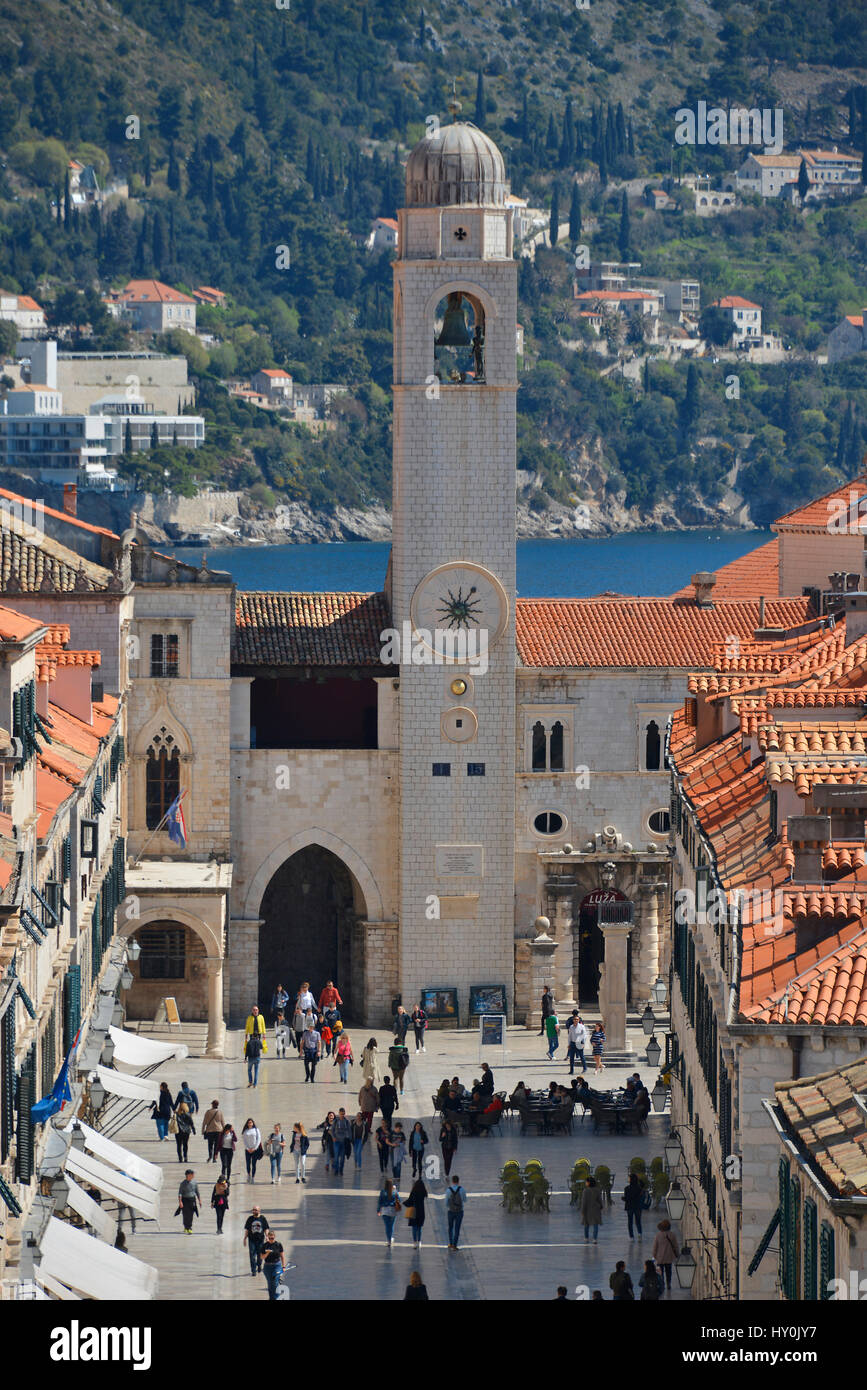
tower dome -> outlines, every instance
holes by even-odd
[[[405,207],[480,206],[502,207],[509,189],[503,156],[492,140],[470,122],[455,122],[441,127],[433,134],[422,139],[409,155],[405,172]]]

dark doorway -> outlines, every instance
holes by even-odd
[[[598,924],[598,908],[594,906],[581,906],[579,918],[579,1003],[584,1007],[598,1004],[599,986],[599,966],[603,958],[604,948],[604,939]]]
[[[351,875],[343,862],[329,850],[314,844],[303,849],[284,862],[269,883],[262,900],[259,916],[264,920],[259,933],[259,1004],[271,1022],[270,1002],[277,983],[281,981],[293,1000],[301,982],[307,979],[316,998],[328,979],[333,980],[344,1001],[344,1018],[351,1013],[351,952],[352,930],[356,916]]]

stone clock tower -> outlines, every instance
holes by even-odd
[[[408,1011],[424,987],[457,987],[461,1022],[467,1019],[471,985],[505,985],[512,1019],[514,969],[516,350],[517,274],[503,158],[494,144],[472,124],[455,121],[425,138],[411,153],[406,168],[406,207],[399,212],[399,255],[394,268],[394,447],[391,593],[394,626],[404,639],[412,633],[412,651],[400,652],[400,987]]]

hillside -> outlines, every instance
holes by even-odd
[[[518,403],[523,530],[582,530],[588,510],[594,526],[703,524],[712,519],[758,521],[814,493],[858,461],[867,433],[867,370],[859,361],[828,369],[812,360],[836,322],[867,300],[867,199],[802,213],[783,203],[748,206],[723,218],[698,220],[684,196],[673,214],[652,213],[634,194],[671,171],[722,174],[743,159],[738,147],[674,147],[675,110],[700,100],[782,108],[786,144],[834,142],[861,151],[867,129],[867,16],[857,1],[825,0],[813,5],[592,0],[587,10],[561,0],[437,3],[292,0],[288,9],[249,0],[42,0],[22,38],[20,3],[0,0],[0,285],[38,298],[83,346],[124,346],[124,333],[101,309],[100,294],[136,275],[155,275],[178,288],[215,284],[230,296],[226,310],[200,309],[199,324],[217,340],[209,348],[176,334],[167,347],[187,352],[209,427],[204,451],[135,455],[123,465],[140,486],[192,493],[202,479],[250,491],[262,507],[283,499],[321,510],[367,506],[388,498],[390,487],[391,274],[388,259],[363,249],[372,217],[393,215],[401,199],[402,161],[455,82],[465,111],[502,146],[515,192],[548,209],[556,197],[565,222],[576,186],[592,257],[640,259],[647,274],[701,278],[703,304],[727,292],[754,296],[793,352],[777,367],[739,368],[740,396],[724,393],[730,366],[642,361],[637,381],[600,374],[601,360],[586,341],[571,296],[572,238],[520,267],[520,316],[527,342]],[[284,366],[300,381],[345,381],[354,389],[324,440],[229,398],[222,383],[263,366]],[[128,183],[130,197],[98,212],[70,209],[63,182],[70,155]],[[644,356],[642,344],[621,344],[621,357]],[[633,194],[624,234],[621,189]]]

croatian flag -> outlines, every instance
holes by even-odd
[[[182,848],[186,846],[187,834],[185,820],[181,802],[185,792],[181,792],[168,809],[166,817],[168,833],[171,840]]]

